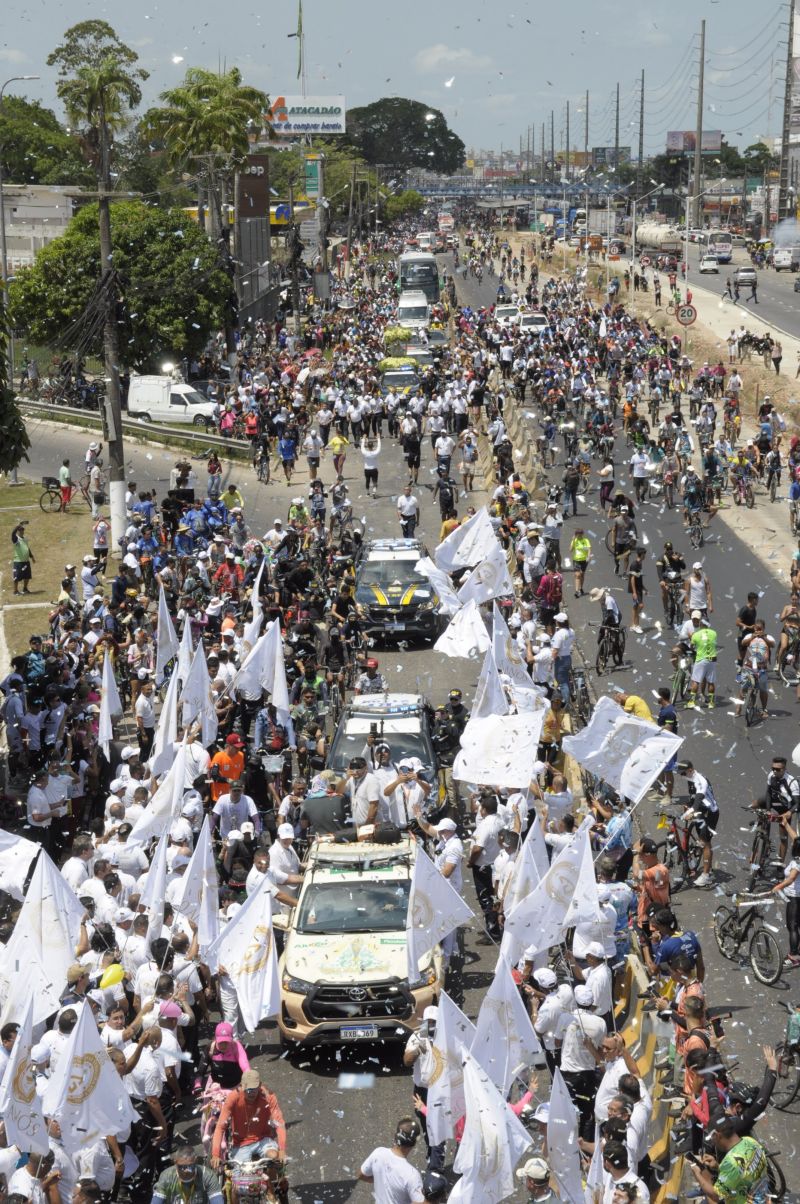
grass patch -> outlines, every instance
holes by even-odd
[[[42,489],[40,482],[12,488],[4,482],[0,487],[0,546],[3,552],[3,565],[0,580],[0,603],[9,655],[27,651],[30,634],[47,634],[47,614],[59,594],[64,564],[72,563],[79,567],[83,556],[92,549],[92,526],[89,509],[84,502],[71,513],[45,514],[38,505]],[[29,596],[14,597],[11,567],[11,532],[18,521],[23,519],[29,521],[28,534],[35,561],[33,565]],[[40,606],[19,606],[23,602]]]

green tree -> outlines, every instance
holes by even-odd
[[[167,356],[190,355],[201,351],[213,329],[220,323],[231,285],[206,234],[180,210],[164,210],[133,199],[111,204],[112,256],[123,299],[116,314],[122,367],[152,370]],[[75,349],[75,340],[89,324],[81,320],[86,312],[91,317],[96,302],[101,260],[97,205],[86,205],[75,217],[64,234],[40,251],[33,266],[19,272],[10,285],[10,307],[15,329],[24,330],[31,341]],[[92,355],[102,352],[102,334],[95,324],[93,337],[85,349]]]
[[[121,537],[125,521],[124,496],[124,452],[122,436],[119,373],[120,356],[119,351],[116,306],[118,291],[117,266],[113,259],[110,208],[112,176],[113,135],[125,125],[131,112],[141,102],[141,84],[148,74],[139,66],[137,53],[121,41],[107,22],[89,19],[66,30],[63,42],[48,56],[47,64],[59,68],[57,90],[72,126],[79,133],[87,160],[95,171],[99,196],[97,210],[100,254],[98,268],[100,278],[104,360],[108,386],[104,427],[109,447],[112,535],[115,542]]]
[[[16,184],[73,185],[91,185],[94,175],[82,156],[79,141],[69,133],[50,109],[21,97],[10,95],[4,98],[0,113],[0,153],[5,181]]]
[[[349,111],[347,141],[370,164],[385,164],[401,170],[417,167],[452,175],[465,162],[465,145],[449,127],[441,112],[415,100],[391,97]]]
[[[419,212],[425,205],[425,198],[415,190],[405,190],[398,194],[389,195],[386,199],[384,207],[386,219],[392,221]]]
[[[30,440],[8,379],[8,346],[10,334],[3,295],[0,291],[0,428],[4,434],[0,442],[0,472],[7,473],[18,467],[23,459],[28,460],[27,450],[30,446]]]
[[[779,166],[779,157],[773,154],[769,147],[760,141],[745,148],[741,155],[748,175],[762,175],[767,171],[771,171]]]

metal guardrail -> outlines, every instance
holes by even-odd
[[[122,416],[122,431],[130,435],[153,439],[158,442],[177,444],[199,449],[212,449],[236,458],[249,458],[251,449],[248,442],[211,434],[194,427],[172,427]],[[45,403],[25,398],[17,398],[21,412],[44,417],[70,425],[79,423],[102,431],[102,420],[99,412],[95,411]]]

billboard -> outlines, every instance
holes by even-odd
[[[308,134],[316,136],[342,134],[346,131],[346,108],[344,95],[322,97],[318,96],[278,95],[265,115],[265,121],[276,135],[294,137]]]
[[[668,131],[666,142],[666,154],[686,154],[695,152],[696,144],[696,131]],[[718,130],[710,131],[705,129],[702,134],[701,153],[717,153],[721,152],[722,132]]]
[[[593,147],[591,151],[592,167],[617,166],[622,163],[629,162],[631,158],[631,146],[619,146],[618,151],[618,162],[615,164],[616,146],[605,146]]]
[[[238,212],[242,218],[264,217],[268,214],[270,205],[269,160],[267,154],[250,153],[237,174],[238,199]]]

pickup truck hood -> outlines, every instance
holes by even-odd
[[[313,983],[322,981],[330,983],[363,982],[376,981],[394,977],[404,980],[407,976],[406,947],[405,933],[362,934],[318,936],[293,933],[288,937],[284,967],[289,975]]]

